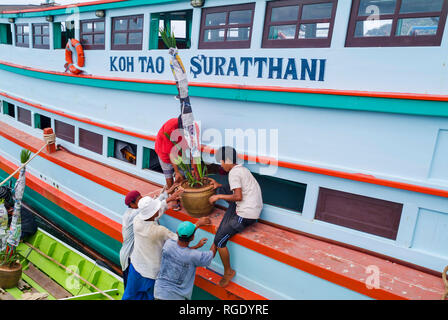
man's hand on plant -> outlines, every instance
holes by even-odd
[[[209,199],[209,203],[212,204],[213,204],[220,199],[220,195],[212,195]]]
[[[167,201],[167,209],[174,209],[178,207],[178,205],[177,201],[170,200],[171,201]],[[166,199],[168,200],[170,199]]]
[[[180,183],[181,182],[177,182],[175,183],[168,189],[165,191],[169,194],[172,194],[175,190],[175,189],[179,187]]]
[[[167,202],[178,200],[180,199],[180,197],[184,191],[183,189],[180,189],[176,191],[167,199]]]
[[[210,179],[212,184],[213,184],[214,189],[216,189],[222,186],[222,184],[220,184],[215,180],[212,178],[208,178]]]
[[[175,182],[178,183],[182,182],[184,179],[184,178],[180,172],[179,171],[175,173]]]

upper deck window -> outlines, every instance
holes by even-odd
[[[143,15],[138,15],[136,16],[132,16],[118,17],[112,18],[112,50],[142,50],[143,34]]]
[[[165,49],[166,47],[161,37],[159,29],[166,29],[173,33],[176,39],[176,45],[178,49],[186,49],[190,48],[191,42],[192,11],[193,10],[186,10],[182,11],[167,12],[155,13],[151,13],[150,30],[150,40],[149,49]]]
[[[80,23],[80,36],[82,45],[84,49],[89,50],[101,50],[105,49],[105,19],[94,19],[92,20],[82,20]]]
[[[48,49],[49,49],[49,26],[48,22],[43,24],[34,24],[32,25],[33,29],[33,48]]]
[[[268,2],[267,5],[262,47],[267,48],[292,48],[315,47],[330,47],[333,28],[337,4],[337,0],[290,0],[286,1],[276,1]]]
[[[346,46],[350,47],[415,46],[440,46],[447,15],[448,2],[443,0],[353,0],[352,9],[346,42]]]
[[[251,3],[249,4],[228,6],[208,8],[202,10],[201,26],[201,30],[199,42],[199,49],[205,49],[234,48],[250,48],[250,44],[252,32],[252,28],[255,4]]]
[[[54,50],[55,49],[65,49],[68,39],[75,38],[75,26],[74,21],[66,21],[64,22],[57,22],[53,23]]]
[[[15,34],[16,42],[16,46],[25,47],[29,47],[29,25],[27,24],[16,24],[15,29],[16,36]]]

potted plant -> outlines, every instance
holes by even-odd
[[[21,277],[22,273],[22,266],[19,260],[20,256],[17,250],[11,252],[7,252],[7,248],[0,253],[0,288],[6,289],[15,287],[18,283]]]
[[[212,211],[214,206],[209,203],[209,198],[215,193],[215,189],[211,179],[207,178],[207,168],[202,161],[199,142],[197,138],[197,131],[188,94],[188,82],[185,69],[180,57],[177,52],[174,33],[166,29],[160,29],[160,33],[163,41],[168,49],[171,56],[170,65],[176,82],[176,86],[178,90],[178,96],[181,106],[181,115],[184,139],[188,142],[188,149],[189,161],[184,161],[185,157],[185,152],[182,156],[173,155],[174,163],[184,172],[186,179],[182,182],[181,187],[184,191],[181,197],[181,202],[183,206],[190,215],[194,217],[202,217],[207,215]],[[166,134],[167,138],[174,144],[179,152],[183,150]]]
[[[215,189],[211,179],[207,177],[207,166],[203,162],[201,157],[192,157],[190,152],[190,161],[184,161],[183,157],[177,156],[174,161],[177,166],[184,172],[186,179],[181,183],[180,187],[183,191],[181,198],[182,205],[191,216],[198,218],[209,215],[215,206],[209,203],[209,198],[215,194]],[[173,143],[179,152],[183,152],[177,143],[171,140],[167,133],[167,138]]]
[[[20,156],[22,165],[19,169],[20,173],[15,185],[13,200],[10,196],[0,199],[0,287],[4,289],[15,287],[21,278],[22,272],[22,266],[19,260],[20,256],[17,250],[21,234],[21,204],[25,187],[25,166],[30,158],[31,152],[28,150],[22,150]],[[10,226],[8,231],[8,212],[7,208],[13,207],[10,199],[14,201],[13,214]],[[5,201],[8,201],[7,206],[5,206]]]

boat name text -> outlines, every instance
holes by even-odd
[[[326,59],[284,58],[280,57],[228,57],[197,55],[190,58],[190,67],[189,71],[193,78],[208,76],[243,77],[252,77],[269,79],[288,80],[300,80],[321,81],[325,80]],[[158,74],[163,74],[166,69],[165,64],[169,64],[169,59],[161,56],[156,57],[146,56],[132,57],[134,56],[110,56],[110,72],[134,72]]]

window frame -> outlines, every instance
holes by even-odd
[[[55,119],[54,126],[55,126],[54,130],[56,137],[63,140],[73,144],[75,143],[76,127],[73,125],[60,120]],[[70,132],[67,131],[70,130]]]
[[[18,23],[20,24],[15,24],[15,36],[14,34],[15,40],[15,46],[29,48],[31,39],[30,38],[30,27],[28,23]],[[26,26],[28,27],[28,33],[23,33],[23,29],[22,28],[22,33],[19,34],[18,31],[18,27],[23,27]],[[28,42],[26,45],[23,41],[25,36],[28,36]],[[22,41],[20,44],[18,41],[18,37],[20,36],[22,40]]]
[[[321,48],[330,47],[332,38],[338,2],[338,0],[287,0],[283,1],[271,1],[267,3],[262,39],[262,48]],[[333,3],[331,15],[330,19],[310,19],[302,20],[301,17],[303,9],[303,5],[326,3],[330,2]],[[328,23],[330,24],[327,38],[300,39],[298,38],[300,25],[303,23]],[[272,8],[289,6],[291,5],[299,5],[298,18],[294,21],[271,22]],[[272,40],[268,39],[270,27],[278,25],[290,25],[295,23],[296,27],[295,39],[277,40]]]
[[[95,153],[102,155],[103,153],[103,142],[104,138],[103,135],[99,134],[99,133],[82,128],[78,128],[78,144],[80,147]]]
[[[17,106],[17,121],[29,126],[32,126],[32,112],[29,110],[19,106]]]
[[[202,9],[201,17],[200,30],[200,34],[198,48],[201,49],[245,49],[250,48],[251,44],[253,29],[254,16],[255,10],[255,2],[251,3],[206,8]],[[228,23],[230,12],[237,11],[248,10],[248,9],[252,10],[251,22],[246,24],[239,24],[229,25]],[[248,40],[236,41],[227,41],[227,33],[228,29],[233,28],[243,28],[245,27],[250,27],[250,32]],[[212,13],[218,13],[221,12],[226,12],[226,25],[210,26],[205,26],[206,15]],[[224,41],[208,42],[204,41],[205,31],[212,29],[225,29],[224,37]]]
[[[104,18],[99,18],[101,19],[92,19],[80,20],[80,40],[84,50],[105,50],[106,34],[106,22]],[[83,36],[86,35],[92,35],[93,37],[93,44],[96,35],[101,35],[101,33],[104,37],[104,42],[102,45],[96,44],[88,45],[90,44],[84,44],[82,41]],[[102,31],[96,32],[94,28],[96,22],[103,22],[104,24],[104,30]],[[91,23],[92,25],[92,32],[84,32],[83,27],[84,23]]]
[[[32,34],[33,48],[40,49],[50,49],[50,27],[49,23],[33,23],[32,26]],[[41,42],[42,44],[38,45],[36,45],[35,40],[38,37],[42,38],[41,39]],[[43,28],[44,26],[48,27],[48,34],[43,34]],[[44,46],[43,41],[44,37],[47,37],[48,39],[48,44]],[[41,33],[38,36],[35,32],[36,28],[40,28]]]
[[[145,25],[144,20],[144,15],[142,14],[140,15],[134,15],[122,16],[112,17],[111,20],[112,25],[111,30],[111,50],[142,50],[143,46],[144,31]],[[138,30],[129,30],[129,20],[134,18],[142,18],[142,29]],[[129,33],[141,33],[142,37],[142,44],[129,44]],[[115,19],[127,19],[127,30],[121,30],[115,31]],[[122,44],[118,45],[114,43],[114,37],[116,33],[122,33],[126,34],[126,44],[124,45]]]
[[[393,14],[384,14],[379,16],[379,20],[392,19],[392,24],[390,36],[376,37],[355,37],[355,31],[357,22],[366,20],[369,16],[367,15],[363,17],[358,16],[359,9],[361,0],[353,0],[347,32],[345,47],[397,47],[420,46],[440,46],[443,37],[448,9],[448,1],[443,1],[442,11],[438,12],[405,13],[401,14],[399,12],[401,8],[402,0],[397,0],[395,10]],[[398,22],[399,19],[414,18],[424,18],[427,17],[439,17],[439,22],[436,35],[410,36],[397,36],[396,34]]]
[[[319,191],[316,206],[314,219],[326,223],[375,236],[394,241],[396,242],[404,205],[401,203],[352,193],[329,188],[319,187]],[[339,207],[337,202],[347,204],[344,210],[334,210]],[[356,210],[356,202],[358,208],[362,206],[363,210]],[[355,205],[355,210],[351,208]],[[375,217],[373,222],[371,217]]]

